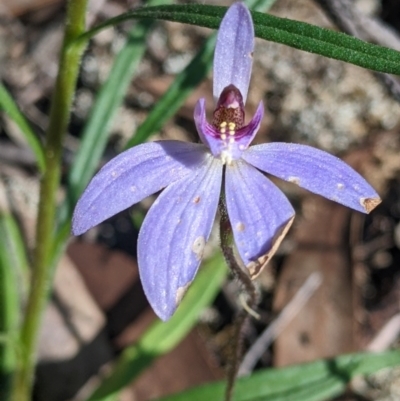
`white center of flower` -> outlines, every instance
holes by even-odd
[[[223,143],[225,149],[221,152],[220,156],[223,164],[231,164],[233,159],[231,152],[232,145],[235,143],[236,124],[235,122],[230,122],[224,121],[219,124],[220,137]]]
[[[220,155],[220,157],[223,165],[224,164],[231,165],[233,160],[231,152],[228,150],[223,150]]]

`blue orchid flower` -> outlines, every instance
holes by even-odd
[[[262,172],[268,173],[356,210],[368,213],[381,202],[379,196],[362,177],[340,159],[320,150],[304,145],[289,143],[269,143],[249,147],[259,128],[264,112],[262,101],[250,122],[246,126],[244,109],[250,80],[254,45],[254,30],[251,14],[243,3],[236,3],[229,8],[220,25],[214,59],[213,92],[216,106],[211,123],[207,122],[204,99],[199,99],[194,112],[194,119],[202,144],[168,140],[142,144],[123,152],[105,165],[91,181],[76,205],[72,226],[73,234],[78,235],[154,193],[163,190],[146,215],[138,237],[138,266],[145,294],[154,310],[161,319],[166,320],[171,317],[196,274],[214,223],[223,184],[224,196],[237,250],[251,277],[255,278],[273,255],[293,221],[295,212],[286,197]]]

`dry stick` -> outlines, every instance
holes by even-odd
[[[257,340],[251,347],[243,359],[238,372],[238,377],[250,374],[260,357],[274,340],[300,311],[322,283],[322,277],[320,273],[314,271],[308,278],[289,303],[285,307],[279,315],[264,331]]]
[[[370,17],[355,9],[353,2],[346,0],[315,0],[320,6],[335,25],[344,32],[363,40],[368,41],[373,41],[384,46],[393,48],[400,51],[400,38],[396,32],[388,27],[378,19]],[[373,73],[386,88],[393,98],[400,102],[400,81],[391,75],[384,73]]]
[[[336,26],[345,32],[365,41],[372,41],[381,45],[400,51],[400,38],[396,31],[387,25],[382,21],[378,19],[364,14],[354,6],[354,1],[344,0],[315,0],[325,12]]]
[[[227,263],[229,267],[237,279],[242,283],[249,298],[247,304],[247,308],[252,309],[258,304],[258,293],[249,276],[239,265],[236,260],[233,250],[232,243],[232,228],[228,216],[224,199],[220,199],[219,209],[221,217],[220,222],[220,228],[221,248]],[[232,344],[232,357],[227,366],[227,384],[225,396],[225,401],[231,401],[242,354],[243,340],[243,330],[247,323],[250,316],[245,310],[241,310],[236,317],[234,324],[234,334]]]
[[[383,327],[374,338],[368,345],[366,349],[371,352],[381,352],[389,348],[396,340],[400,334],[400,312],[391,318]]]

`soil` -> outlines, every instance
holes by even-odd
[[[262,318],[251,320],[244,333],[245,352],[267,326],[285,307],[313,271],[323,276],[322,284],[270,347],[262,354],[256,368],[287,365],[367,349],[383,327],[400,310],[400,105],[376,76],[367,70],[257,39],[253,76],[246,111],[250,117],[262,99],[267,113],[255,142],[289,141],[313,145],[341,157],[366,177],[381,195],[383,202],[372,214],[365,216],[303,191],[297,187],[276,181],[296,208],[298,217],[275,257],[257,280],[262,300],[256,310]],[[136,264],[136,240],[138,231],[132,223],[131,214],[143,214],[153,202],[153,197],[112,218],[79,239],[72,239],[67,254],[60,263],[41,336],[35,395],[36,401],[82,400],[96,384],[125,346],[134,342],[155,318],[147,303],[141,287]],[[65,6],[60,0],[3,0],[0,9],[0,76],[41,139],[47,126],[50,99],[55,79]],[[232,335],[234,317],[240,306],[237,301],[241,288],[231,277],[225,284],[214,303],[202,314],[199,324],[173,352],[161,358],[120,396],[123,401],[144,400],[175,392],[199,384],[222,378],[229,358],[228,344]],[[109,142],[102,163],[118,153],[175,77],[188,63],[210,30],[166,22],[159,22],[147,39],[148,48],[111,129]],[[4,114],[0,114],[0,206],[10,208],[19,219],[29,248],[33,244],[39,177],[32,155],[15,124]],[[80,135],[96,95],[105,79],[131,25],[127,23],[96,35],[84,55],[71,121],[64,145],[63,182],[80,143]],[[212,111],[212,85],[209,79],[196,90],[179,111],[152,139],[198,140],[193,120],[194,101],[205,96]],[[400,370],[393,369],[353,384],[341,400],[373,400],[386,401],[400,399]],[[272,10],[273,14],[334,29],[333,23],[312,0],[278,0]],[[400,12],[398,0],[357,0],[354,6],[386,24],[400,37]],[[88,19],[92,26],[140,4],[136,1],[91,1]],[[396,334],[395,339],[380,345],[381,349],[398,346]]]

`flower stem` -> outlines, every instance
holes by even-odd
[[[36,346],[42,314],[50,289],[50,280],[52,273],[50,255],[54,233],[54,228],[56,205],[56,193],[59,186],[63,138],[69,122],[71,106],[79,69],[79,65],[84,46],[71,46],[75,38],[84,32],[87,0],[69,0],[67,10],[65,34],[60,56],[59,70],[52,99],[49,121],[45,144],[45,171],[40,184],[40,197],[38,211],[36,233],[36,245],[34,251],[32,266],[32,279],[20,336],[21,358],[15,378],[12,396],[13,401],[30,401],[33,380],[36,352]]]
[[[239,265],[235,257],[233,249],[233,239],[232,228],[229,219],[224,198],[222,197],[219,204],[220,218],[220,230],[221,248],[227,263],[232,272],[244,287],[249,299],[247,303],[248,308],[252,309],[258,304],[258,293],[250,277]],[[227,383],[225,395],[225,401],[231,401],[242,354],[243,342],[243,331],[250,317],[246,310],[240,310],[235,319],[234,326],[234,332],[231,351],[232,358],[227,367]]]

